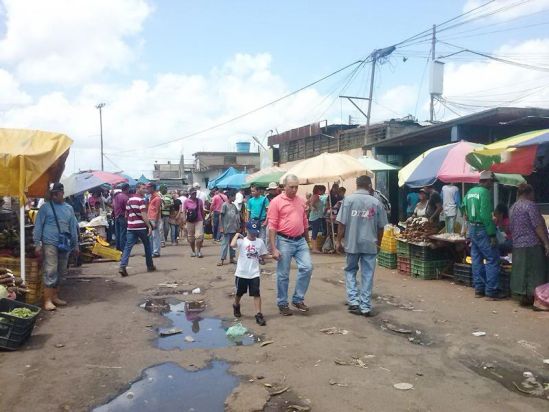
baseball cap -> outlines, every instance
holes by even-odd
[[[277,189],[278,187],[277,183],[273,182],[269,183],[269,184],[267,188],[268,190]]]
[[[260,227],[258,222],[253,221],[249,221],[246,226],[248,232],[249,232],[252,234],[258,235],[260,231]]]
[[[494,174],[492,171],[484,170],[486,171],[482,171],[480,174],[479,180],[491,180],[496,181],[496,179]]]
[[[64,192],[64,185],[61,183],[57,182],[57,183],[50,184],[50,189],[49,187],[50,192]]]
[[[199,188],[201,187],[199,183],[198,182],[194,182],[196,183],[193,183],[193,188]]]

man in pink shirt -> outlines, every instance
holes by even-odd
[[[308,288],[313,268],[308,243],[309,238],[308,223],[304,200],[297,196],[299,181],[295,175],[287,175],[284,180],[285,192],[273,199],[269,206],[267,218],[269,225],[269,240],[273,247],[272,254],[274,259],[278,261],[277,266],[277,304],[281,315],[288,316],[292,315],[288,302],[288,291],[290,266],[293,257],[296,261],[298,271],[295,289],[292,299],[292,305],[300,311],[306,312],[310,309],[304,302],[304,297]]]
[[[210,211],[212,212],[212,223],[213,237],[214,241],[219,242],[221,239],[221,234],[219,231],[219,216],[221,212],[222,207],[224,203],[228,202],[228,199],[221,189],[215,189],[217,193],[213,196],[210,207]]]
[[[159,194],[156,190],[156,183],[149,183],[148,185],[150,196],[149,204],[148,209],[148,219],[152,226],[151,242],[152,244],[152,257],[160,257],[161,241],[160,229],[161,221],[161,212],[162,202],[161,198]]]

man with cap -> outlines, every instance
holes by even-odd
[[[309,240],[308,221],[305,206],[305,201],[297,195],[299,184],[298,178],[294,175],[289,174],[284,178],[285,192],[277,197],[271,202],[267,215],[270,241],[272,246],[272,253],[273,259],[277,260],[277,304],[281,315],[290,316],[292,312],[288,305],[288,289],[291,260],[295,259],[298,270],[295,289],[292,299],[292,305],[301,312],[306,312],[310,309],[303,301],[308,288],[313,268],[308,244]]]
[[[196,197],[202,201],[205,206],[209,198],[205,192],[201,191],[201,185],[197,182],[196,181],[193,185],[193,187],[196,191]]]
[[[270,203],[279,193],[278,192],[278,184],[274,182],[270,182],[267,188],[267,196],[266,196]]]
[[[59,298],[59,286],[61,278],[66,276],[70,251],[78,255],[79,251],[78,234],[78,224],[72,207],[64,201],[64,186],[60,183],[55,183],[50,186],[49,195],[50,200],[44,203],[39,210],[35,220],[33,239],[36,248],[35,252],[37,256],[42,256],[42,264],[44,288],[44,299],[43,306],[46,311],[56,310],[56,306],[65,306],[66,302]]]
[[[169,221],[171,211],[174,201],[172,196],[168,192],[166,184],[161,184],[159,189],[161,198],[162,205],[161,210],[161,221],[162,221],[160,230],[161,234],[161,247],[164,247],[167,241],[170,230],[170,226]]]
[[[115,229],[115,235],[116,249],[123,252],[126,242],[127,223],[126,214],[126,207],[129,196],[129,183],[123,183],[119,185],[120,191],[114,194],[113,199],[113,213]]]
[[[162,203],[161,198],[159,194],[156,190],[156,183],[149,183],[148,187],[150,195],[148,209],[148,219],[152,226],[151,240],[152,244],[152,257],[160,257],[161,241],[161,237],[160,230],[162,222],[161,217],[161,211]]]
[[[499,288],[500,257],[496,235],[496,226],[493,220],[493,204],[490,190],[493,186],[495,179],[493,172],[489,171],[481,171],[479,185],[469,190],[465,196],[463,205],[465,217],[468,223],[468,236],[471,241],[471,255],[472,261],[473,283],[475,290],[475,297],[479,298],[485,296],[492,301],[501,299]]]

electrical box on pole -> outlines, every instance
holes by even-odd
[[[444,71],[444,63],[436,60],[432,62],[431,68],[430,77],[429,93],[434,96],[441,96],[443,93]]]

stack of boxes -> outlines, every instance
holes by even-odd
[[[397,239],[397,268],[399,273],[405,275],[411,275],[411,264],[410,249],[410,245],[406,240]]]
[[[397,269],[397,241],[395,231],[395,226],[389,225],[385,227],[381,245],[380,250],[377,257],[379,266],[391,269]]]

